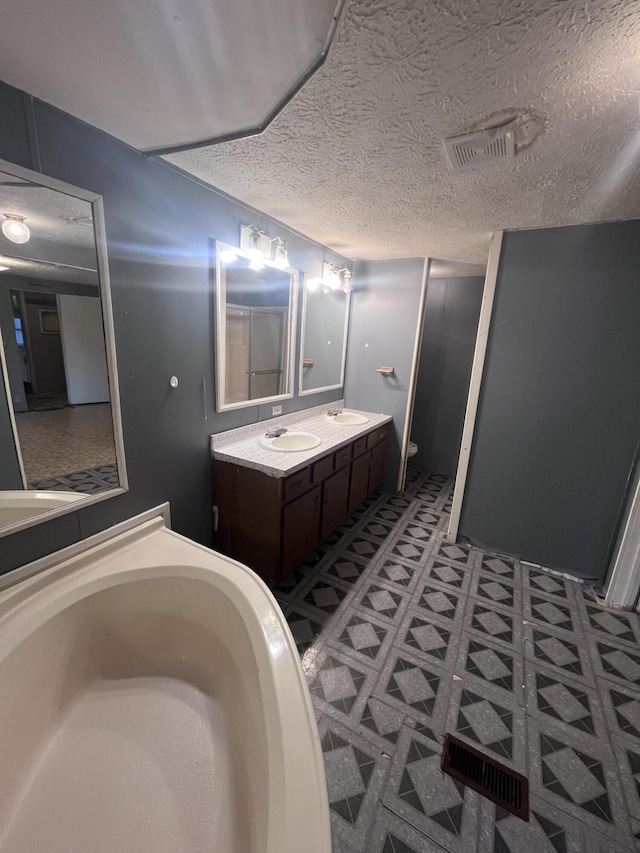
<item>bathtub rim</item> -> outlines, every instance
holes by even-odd
[[[165,507],[137,518],[88,539],[25,567],[23,577],[0,591],[0,663],[32,633],[71,606],[103,590],[155,578],[174,578],[200,581],[220,590],[234,603],[243,621],[255,658],[264,710],[267,764],[267,834],[266,853],[282,853],[303,848],[311,853],[329,853],[332,844],[325,774],[315,715],[293,637],[278,605],[264,582],[246,566],[181,536],[168,528]],[[156,565],[149,548],[150,540],[162,542],[161,565]],[[112,559],[116,550],[128,565],[114,567]]]

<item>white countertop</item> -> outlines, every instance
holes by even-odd
[[[379,426],[393,421],[391,416],[349,409],[370,418],[366,424],[348,426],[328,422],[324,419],[327,411],[334,406],[325,406],[296,413],[300,419],[294,420],[294,414],[261,422],[248,428],[253,433],[250,437],[237,441],[237,435],[244,429],[229,431],[229,438],[233,443],[225,444],[225,432],[211,437],[211,451],[214,459],[237,464],[258,470],[270,476],[278,478],[288,476],[305,467],[315,460],[349,443],[359,436],[367,433]],[[310,450],[290,452],[270,451],[259,442],[267,431],[279,428],[284,425],[292,432],[302,431],[311,433],[321,438],[321,444]]]

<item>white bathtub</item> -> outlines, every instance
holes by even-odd
[[[298,853],[330,853],[331,841],[326,786],[315,718],[293,639],[272,595],[252,571],[169,531],[157,516],[108,538],[101,534],[81,553],[61,552],[62,561],[23,579],[0,594],[0,849],[5,853]]]
[[[0,491],[0,527],[19,522],[43,513],[77,501],[86,500],[87,495],[82,493],[53,491],[23,490],[25,491]]]

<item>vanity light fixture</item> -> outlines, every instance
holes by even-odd
[[[322,278],[314,277],[308,278],[306,284],[308,290],[314,292],[319,289],[326,294],[338,290],[342,291],[346,294],[350,293],[352,289],[351,281],[352,277],[351,271],[347,267],[342,268],[335,264],[330,262],[323,263],[323,274]]]
[[[273,261],[275,266],[281,269],[288,268],[289,264],[288,254],[285,241],[277,237],[272,240],[272,244],[275,248],[273,254]]]
[[[263,269],[265,265],[264,260],[266,258],[270,259],[271,255],[271,241],[261,228],[255,225],[241,227],[240,247],[245,250],[250,259],[249,268],[258,271]]]
[[[12,214],[4,214],[5,219],[2,225],[2,232],[7,239],[16,244],[24,244],[30,239],[31,233],[29,228],[26,224],[23,217]]]

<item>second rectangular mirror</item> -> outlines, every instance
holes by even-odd
[[[350,301],[350,293],[340,288],[332,288],[313,277],[305,276],[301,338],[299,384],[299,394],[302,396],[341,388],[344,383],[344,376]]]
[[[216,242],[216,312],[217,412],[293,397],[293,342],[295,338],[295,325],[298,272],[289,268],[282,269],[267,260],[252,258],[249,253],[223,243]]]

